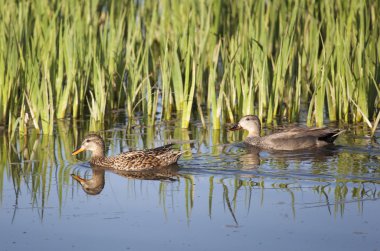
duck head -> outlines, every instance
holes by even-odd
[[[80,148],[79,148],[73,152],[72,151],[72,155],[76,155],[84,151],[91,151],[92,153],[92,157],[102,157],[104,156],[105,146],[103,139],[97,134],[90,134],[86,136],[82,143]]]
[[[232,131],[239,130],[243,129],[248,131],[249,132],[248,137],[258,137],[260,136],[261,124],[259,118],[255,115],[249,115],[242,117],[238,123],[232,126],[229,130]]]

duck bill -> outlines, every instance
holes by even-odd
[[[72,151],[72,155],[76,155],[80,153],[81,152],[85,151],[85,149],[86,148],[82,147],[78,149],[73,152]]]
[[[72,178],[79,182],[80,183],[87,181],[86,180],[82,178],[77,175],[71,174]]]
[[[229,131],[234,131],[242,129],[242,127],[238,124],[233,125],[230,129],[229,127]]]

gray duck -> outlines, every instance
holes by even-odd
[[[163,168],[175,164],[183,152],[171,148],[173,144],[166,145],[152,149],[124,152],[115,156],[105,157],[105,143],[101,136],[97,134],[90,134],[85,137],[82,143],[81,147],[74,151],[71,155],[75,155],[86,150],[93,152],[90,161],[92,165],[100,167],[126,171],[137,171]]]
[[[259,118],[254,115],[248,115],[241,118],[240,121],[228,130],[233,131],[243,129],[248,131],[248,135],[245,141],[246,144],[263,149],[272,150],[298,150],[321,147],[332,144],[339,134],[344,132],[338,129],[326,128],[308,128],[296,127],[269,135],[261,137],[260,135],[261,129],[261,124]]]

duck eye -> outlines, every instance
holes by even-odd
[[[88,139],[87,138],[86,143],[89,143],[91,141]]]
[[[251,119],[249,118],[245,119],[248,121]]]

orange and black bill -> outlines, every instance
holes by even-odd
[[[82,178],[77,175],[73,174],[71,174],[72,178],[79,182],[80,183],[85,182],[83,181],[87,181],[86,180]]]
[[[242,129],[242,127],[238,124],[234,124],[230,129],[229,127],[229,131],[234,131]]]
[[[76,155],[80,153],[81,152],[85,151],[85,149],[86,148],[82,147],[78,149],[73,152],[72,151],[72,155]]]

